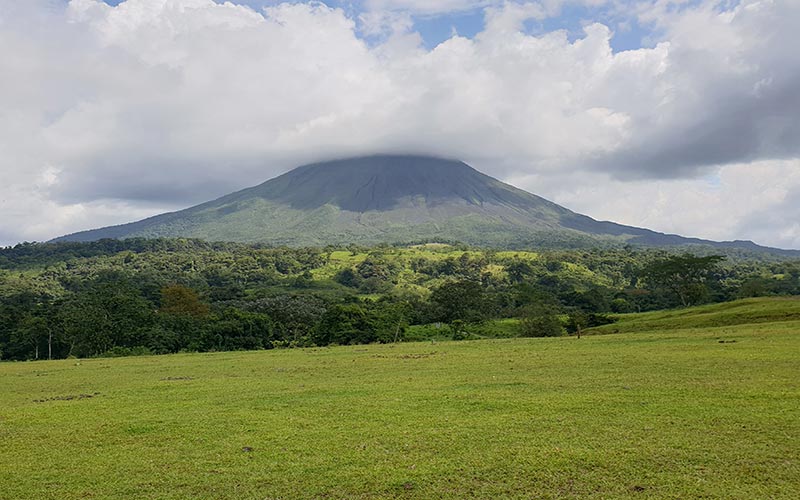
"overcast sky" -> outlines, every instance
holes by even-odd
[[[211,0],[0,0],[0,245],[46,240],[66,233],[125,222],[185,207],[264,181],[292,167],[314,160],[381,152],[427,153],[462,159],[482,171],[592,217],[674,233],[719,240],[748,239],[770,246],[800,249],[800,0],[542,0],[538,1],[452,0],[331,0],[326,2],[239,0],[222,3]]]

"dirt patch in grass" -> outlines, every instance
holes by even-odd
[[[387,359],[391,358],[398,359],[423,359],[428,358],[439,355],[443,355],[445,353],[435,352],[431,352],[429,353],[414,353],[398,355],[373,355],[372,358],[382,358]]]
[[[43,403],[55,401],[67,401],[80,400],[92,398],[100,395],[99,391],[92,394],[64,395],[57,396],[46,398],[33,400],[33,402],[38,403]]]

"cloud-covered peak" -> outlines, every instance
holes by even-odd
[[[655,179],[665,197],[675,185],[703,186],[709,175],[722,177],[734,168],[743,185],[757,185],[767,165],[796,166],[800,151],[800,59],[793,47],[800,5],[790,0],[723,2],[609,2],[598,19],[584,18],[580,31],[547,28],[553,17],[582,2],[536,2],[368,0],[357,10],[314,2],[224,3],[207,0],[128,0],[115,6],[100,1],[0,0],[0,74],[12,76],[0,80],[0,198],[5,244],[24,239],[44,239],[75,230],[133,219],[142,214],[180,207],[263,181],[295,165],[318,159],[382,152],[424,153],[464,159],[483,171],[593,215],[611,214],[620,222],[722,239],[750,238],[745,213],[713,235],[686,217],[682,226],[663,213],[641,221],[647,199],[615,200],[610,192],[588,205],[568,194],[605,185],[614,189]],[[484,24],[475,36],[453,35],[429,48],[416,31],[415,17],[467,11],[480,11]],[[621,13],[653,30],[648,46],[628,51],[611,50]],[[777,217],[768,219],[775,231],[758,242],[800,247],[793,222]],[[749,204],[755,212],[793,203],[777,196]],[[363,32],[369,15],[376,16],[373,34]]]

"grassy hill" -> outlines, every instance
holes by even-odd
[[[249,352],[0,364],[0,439],[0,499],[135,498],[309,498],[348,499],[399,498],[616,498],[797,499],[800,495],[800,363],[800,320],[725,326],[725,336],[738,342],[719,344],[720,329],[678,329],[573,338],[421,343]],[[796,302],[758,301],[743,305],[757,318],[760,305],[795,307]],[[698,308],[692,312],[697,318],[708,312]]]
[[[675,330],[700,330],[707,333],[721,328],[725,333],[724,327],[800,321],[800,296],[791,297],[771,297],[744,299],[730,302],[679,309],[626,314],[612,314],[606,315],[615,321],[610,324],[583,330],[586,335],[601,335],[621,333],[658,332],[666,333]],[[519,337],[519,319],[512,318],[490,320],[472,328],[472,337],[494,339]],[[445,325],[429,324],[410,326],[405,337],[408,341],[441,340],[448,340],[451,334]],[[563,314],[561,322],[567,322],[568,318]]]
[[[682,329],[705,329],[738,325],[748,325],[762,323],[771,323],[800,321],[800,297],[772,297],[768,298],[754,298],[689,308],[633,314],[616,315],[617,322],[588,330],[587,332],[596,334],[675,330]]]

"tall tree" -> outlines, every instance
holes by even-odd
[[[714,255],[701,257],[686,253],[678,256],[672,256],[652,262],[644,269],[643,274],[649,283],[662,287],[673,293],[684,307],[698,303],[707,295],[708,291],[706,284],[707,277],[719,263],[725,260],[724,256]]]
[[[485,309],[484,292],[480,284],[472,281],[465,280],[443,284],[432,292],[430,300],[434,308],[434,313],[439,321],[449,323],[455,320],[460,320],[470,322],[477,322],[483,320],[485,316]]]
[[[209,312],[209,306],[202,302],[198,294],[193,290],[182,285],[171,285],[161,289],[161,306],[158,312],[167,314],[182,315],[200,317],[206,316]]]

